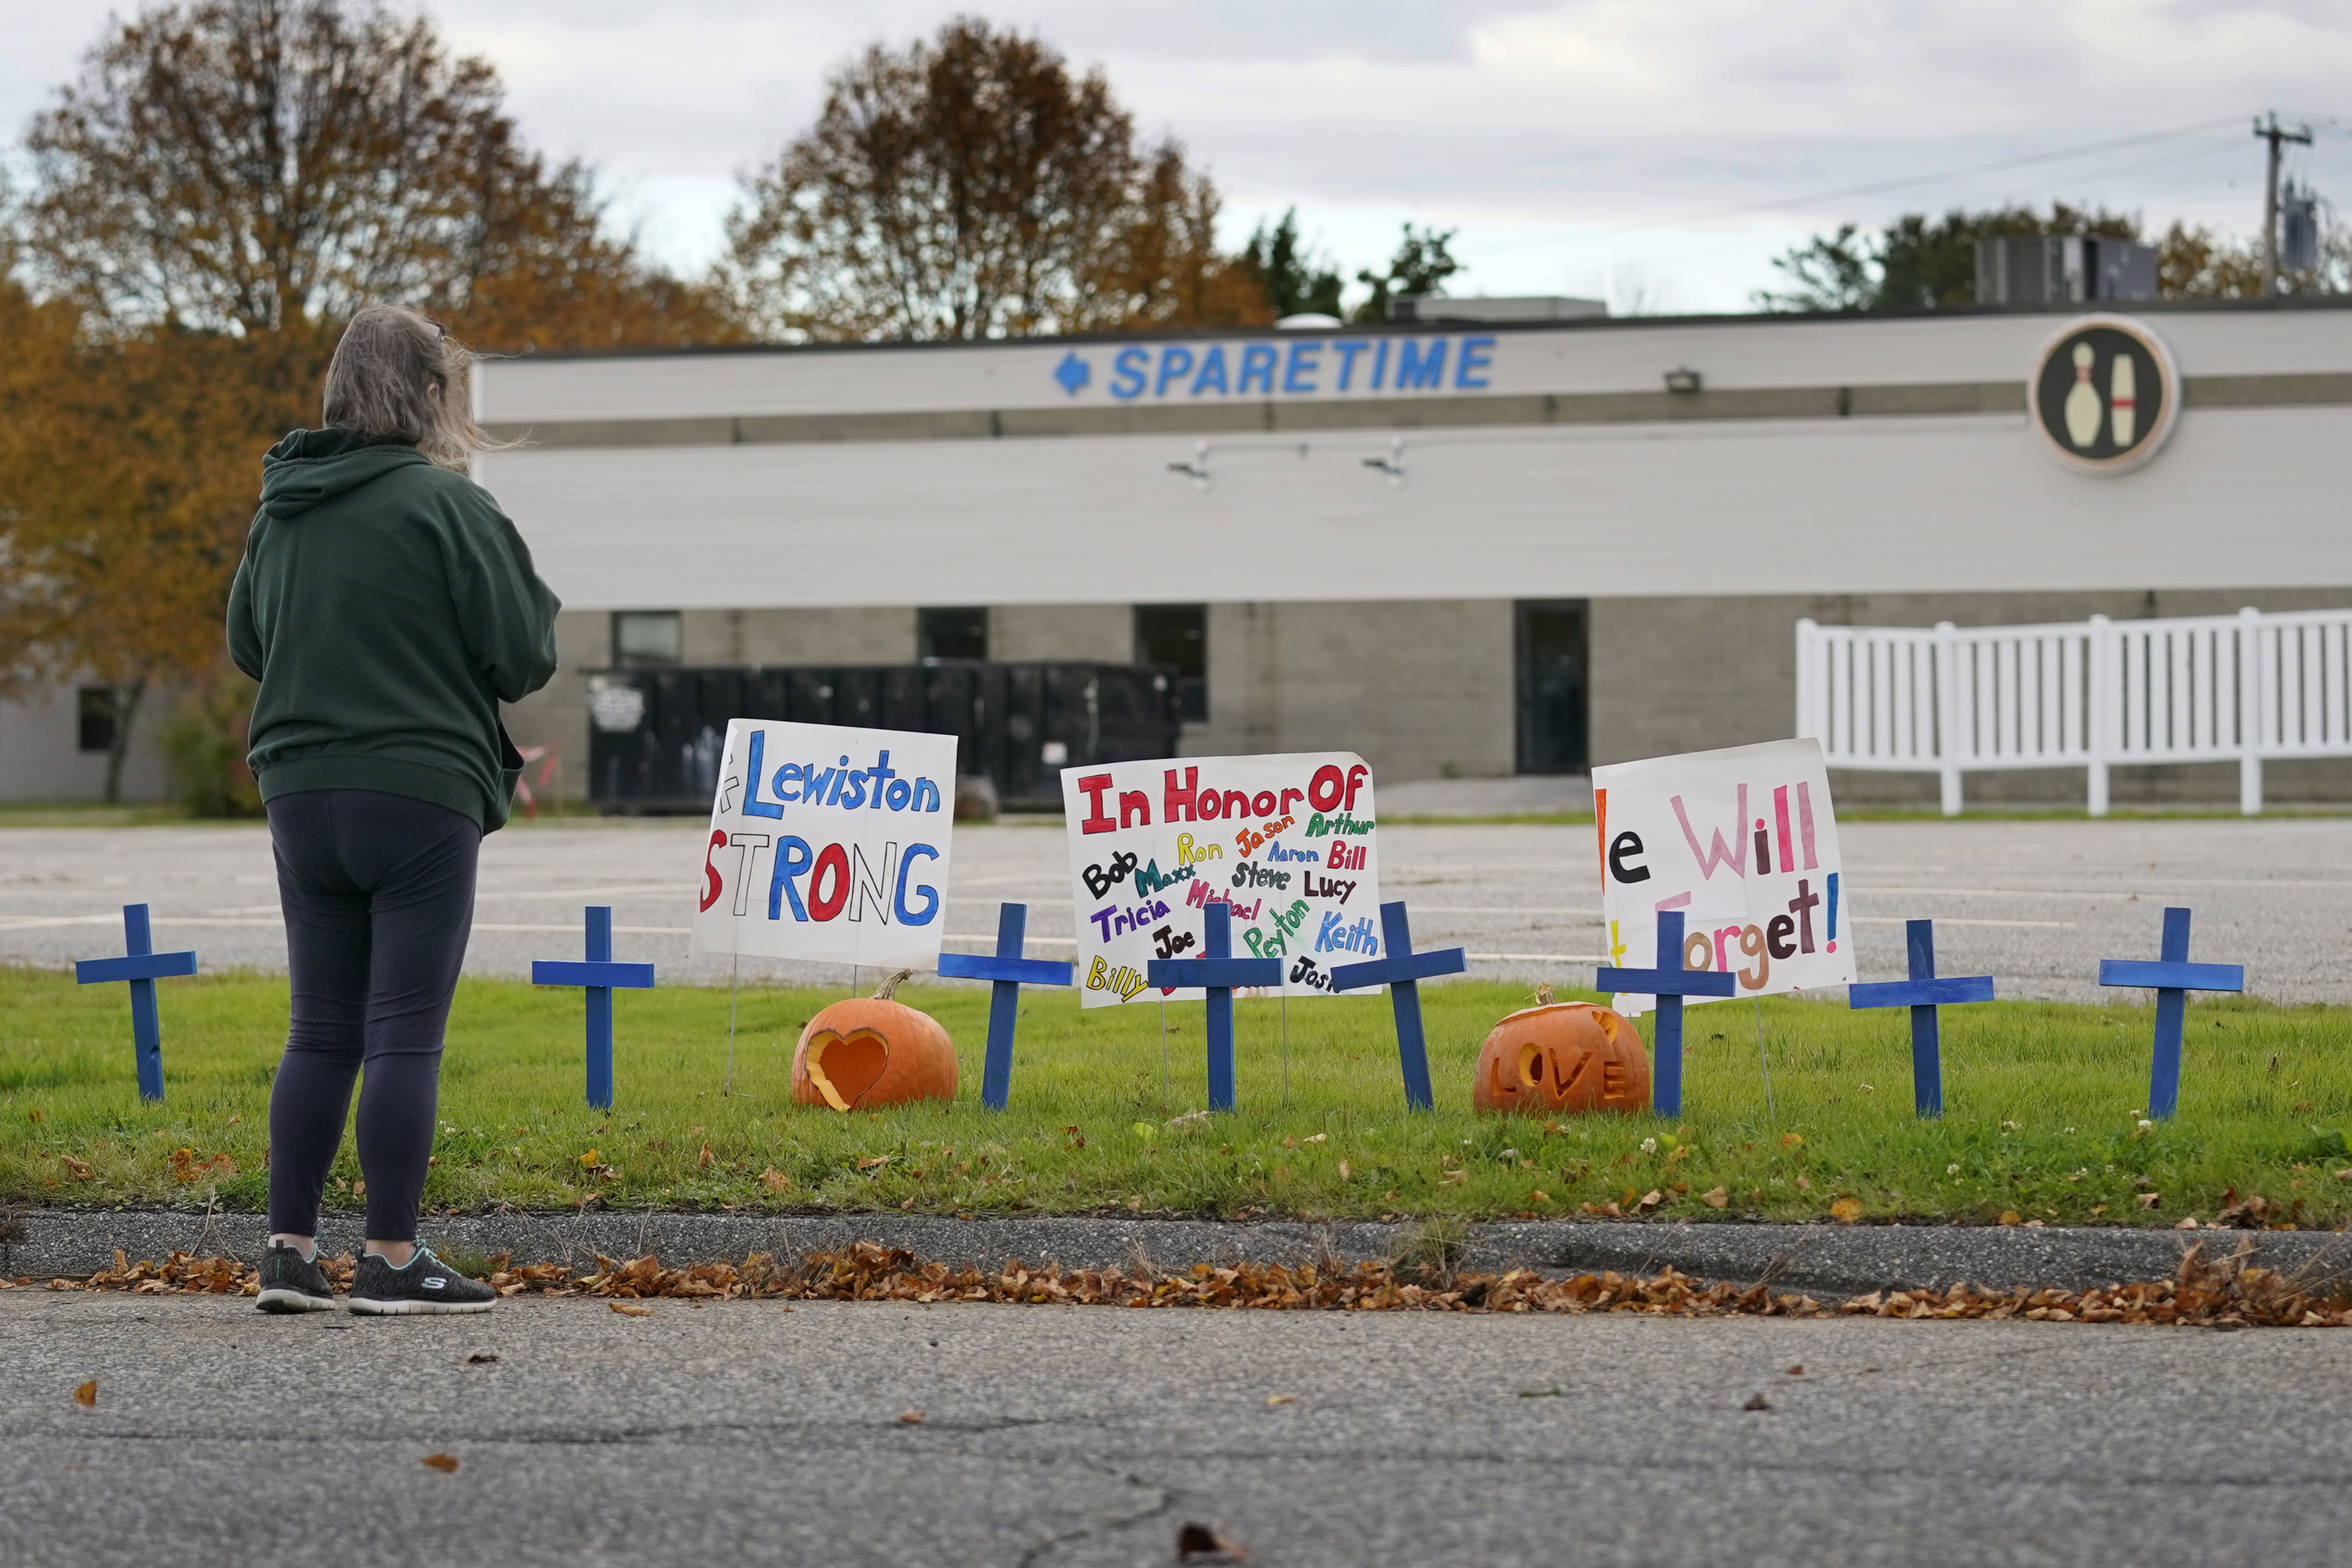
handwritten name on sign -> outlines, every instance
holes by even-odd
[[[692,944],[698,953],[751,955],[876,967],[935,967],[940,946],[952,817],[956,739],[947,736],[852,727],[731,719],[701,864]]]
[[[1330,994],[1332,966],[1381,956],[1376,821],[1370,769],[1352,753],[1317,753],[1129,762],[1062,771],[1077,941],[1076,980],[1087,1008],[1162,998],[1199,998],[1199,988],[1165,992],[1146,988],[1149,962],[1201,956],[1208,904],[1228,906],[1234,956],[1283,959],[1286,994]]]
[[[1599,859],[1611,964],[1624,968],[1677,967],[1735,974],[1737,996],[1757,996],[1852,983],[1856,977],[1850,909],[1843,905],[1839,843],[1823,761],[1816,740],[1797,739],[1597,768],[1593,771]],[[1682,955],[1656,954],[1656,915],[1674,909],[1685,913]],[[1618,1010],[1637,1014],[1650,1009],[1649,996],[1619,996]]]

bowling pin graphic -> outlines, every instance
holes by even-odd
[[[2113,361],[2110,403],[2113,438],[2117,450],[2129,449],[2136,435],[2136,372],[2133,360],[2129,352],[2118,352]]]
[[[2069,439],[2078,448],[2088,448],[2095,440],[2103,411],[2100,399],[2091,382],[2095,353],[2088,342],[2076,343],[2073,350],[2073,359],[2075,368],[2075,382],[2064,400],[2063,411]]]

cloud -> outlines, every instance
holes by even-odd
[[[1013,0],[988,15],[1047,38],[1081,67],[1101,65],[1147,131],[1177,133],[1224,189],[1235,234],[1292,204],[1351,269],[1386,256],[1404,218],[1461,227],[1473,285],[1503,293],[1643,275],[1643,289],[1695,308],[1738,307],[1774,251],[1814,228],[1884,222],[1900,211],[2063,196],[2247,231],[2259,213],[2260,152],[2242,120],[2265,109],[2326,113],[2352,77],[2352,9],[2335,0],[1205,0],[1180,6],[1135,0]],[[751,7],[709,0],[468,0],[433,7],[453,43],[494,60],[528,133],[553,153],[589,157],[607,172],[618,214],[677,265],[696,265],[714,253],[735,174],[772,156],[821,107],[825,72],[871,44],[929,35],[969,1],[874,0],[852,8],[798,0]],[[18,22],[0,73],[0,114],[17,125],[101,31],[104,0],[62,0]],[[1755,212],[1759,204],[2221,120],[2202,135],[1874,195]],[[2319,189],[2352,204],[2352,143],[2336,134],[2307,156]]]

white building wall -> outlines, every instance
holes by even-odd
[[[2289,587],[2352,583],[2352,538],[2341,524],[2340,453],[2352,447],[2352,405],[2189,409],[2166,451],[2128,476],[2083,476],[2053,461],[2021,414],[1464,428],[1403,432],[1407,484],[1395,489],[1361,460],[1389,451],[1391,430],[1213,440],[1205,492],[1166,465],[1193,455],[1192,437],[1144,435],[520,450],[487,458],[481,477],[526,532],[542,572],[571,608],[1259,601],[2170,588],[2227,580]]]
[[[78,685],[65,684],[38,689],[19,699],[0,701],[0,801],[23,802],[99,800],[103,795],[107,753],[79,750]],[[136,717],[121,780],[122,800],[132,802],[156,802],[169,798],[170,778],[155,739],[168,717],[171,695],[150,693]]]
[[[1190,380],[1125,401],[1114,395],[1116,357],[1128,346],[1143,347],[1156,370],[1164,342],[1087,340],[1029,344],[902,345],[592,357],[541,356],[487,361],[478,370],[479,418],[500,424],[606,420],[661,420],[976,410],[1204,406],[1260,401],[1256,393],[1189,395]],[[1433,324],[1414,336],[1489,342],[1483,390],[1455,386],[1455,361],[1449,358],[1438,392],[1456,396],[1660,392],[1666,370],[1697,369],[1709,390],[1903,386],[1936,383],[2024,382],[2039,350],[2068,318],[2054,313],[1911,318],[1615,322],[1494,333]],[[2147,316],[2187,377],[2352,371],[2352,311],[2292,310],[2273,313],[2165,311]],[[1248,343],[1271,343],[1286,357],[1293,345],[1322,345],[1315,392],[1286,392],[1279,374],[1267,398],[1279,402],[1395,395],[1374,386],[1362,360],[1347,393],[1336,391],[1337,343],[1367,340],[1368,334],[1339,332],[1184,340],[1196,356],[1215,340],[1232,359]],[[1054,379],[1054,370],[1073,353],[1088,365],[1088,380],[1074,393]]]

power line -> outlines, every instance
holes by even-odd
[[[2024,155],[1952,170],[1869,183],[1801,196],[1773,199],[1653,223],[1615,225],[1574,236],[1577,241],[1664,228],[1698,226],[1733,217],[1795,208],[1958,180],[2209,132],[2242,123],[2240,116],[2059,150]],[[1529,236],[1485,246],[1483,249],[1492,251],[1564,242],[1549,236]]]

